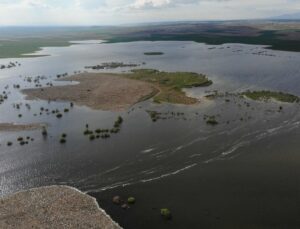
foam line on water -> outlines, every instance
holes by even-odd
[[[162,176],[152,178],[146,179],[141,180],[142,183],[144,183],[152,181],[161,179],[169,176],[178,174],[193,167],[197,165],[197,163],[193,163],[195,164],[192,164],[180,169],[173,172],[168,173],[161,175]]]

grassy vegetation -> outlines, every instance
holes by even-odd
[[[253,100],[267,100],[274,99],[278,101],[283,102],[291,103],[298,102],[300,101],[299,97],[291,94],[281,92],[271,91],[248,91],[241,94]]]
[[[41,47],[56,47],[69,46],[70,44],[68,40],[60,38],[43,38],[45,39],[39,38],[31,38],[33,39],[23,38],[25,39],[15,40],[10,40],[0,41],[0,58],[25,57],[21,55],[23,54],[27,54],[35,52],[41,50]],[[33,56],[37,56],[39,55],[35,55]]]
[[[27,54],[35,52],[41,50],[41,47],[60,47],[67,46],[71,45],[70,41],[91,40],[97,39],[101,40],[108,39],[113,34],[116,29],[112,27],[2,27],[0,30],[0,58],[12,58],[25,57],[21,54]]]
[[[160,103],[163,102],[173,103],[180,104],[193,104],[197,102],[197,99],[191,98],[186,96],[186,95],[182,90],[183,88],[187,88],[204,86],[208,86],[213,83],[204,75],[195,73],[187,72],[164,72],[156,70],[150,69],[139,69],[137,70],[133,70],[131,74],[125,75],[129,78],[133,79],[140,80],[152,83],[159,88],[159,93],[154,96],[154,102]]]

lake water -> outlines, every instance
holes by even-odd
[[[25,77],[45,76],[45,80],[39,80],[44,87],[50,81],[55,85],[60,85],[65,83],[55,81],[57,74],[67,73],[71,75],[76,71],[85,71],[84,67],[109,62],[119,62],[140,64],[139,68],[150,68],[167,71],[186,71],[204,73],[215,82],[211,87],[187,89],[187,94],[199,98],[213,90],[224,92],[238,92],[250,89],[265,89],[286,91],[300,96],[300,54],[296,53],[268,50],[263,47],[238,44],[228,44],[220,46],[211,46],[190,42],[140,42],[113,44],[103,44],[93,41],[71,45],[70,47],[44,48],[35,54],[48,56],[33,58],[1,59],[0,64],[7,64],[11,61],[18,61],[22,65],[10,69],[0,70],[0,90],[9,92],[8,99],[0,107],[0,123],[33,123],[37,122],[48,123],[48,138],[43,138],[40,131],[0,132],[0,190],[2,195],[37,186],[57,184],[62,184],[74,186],[85,192],[99,192],[110,189],[151,182],[184,173],[190,169],[221,160],[230,160],[237,157],[258,141],[280,134],[288,133],[299,128],[300,122],[299,104],[280,104],[276,102],[258,102],[250,101],[234,96],[229,96],[230,102],[226,102],[224,98],[219,98],[213,101],[203,101],[199,105],[189,106],[165,104],[159,105],[147,101],[137,104],[128,110],[121,113],[97,110],[75,106],[59,120],[52,114],[41,113],[40,107],[51,110],[69,108],[70,102],[26,101],[18,89],[13,88],[13,84],[21,84],[21,89],[30,88],[35,84],[24,81]],[[119,115],[123,116],[124,122],[120,133],[108,139],[91,141],[82,134],[87,123],[91,129],[110,128]],[[147,110],[165,113],[165,120],[152,121]],[[205,115],[215,115],[219,123],[215,126],[207,125],[204,119]],[[35,138],[28,145],[20,146],[16,140],[18,136]],[[162,56],[145,56],[143,52],[162,51]],[[62,132],[67,134],[67,144],[61,145],[59,141]],[[131,70],[127,68],[119,68],[109,72],[121,72]],[[15,143],[11,147],[5,146],[8,141]],[[20,109],[13,107],[16,103],[21,104]],[[279,112],[279,106],[283,106],[283,111]],[[31,109],[26,108],[25,103],[30,105]],[[96,72],[108,72],[108,69]]]

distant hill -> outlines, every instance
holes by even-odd
[[[299,13],[289,14],[282,15],[274,17],[270,18],[272,19],[279,20],[300,20],[300,11]]]

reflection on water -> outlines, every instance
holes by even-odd
[[[206,74],[215,82],[210,88],[199,88],[186,90],[189,95],[201,98],[208,90],[231,91],[239,91],[251,88],[265,88],[285,91],[300,95],[300,83],[298,62],[300,58],[299,53],[294,53],[266,50],[259,46],[239,45],[208,46],[191,42],[139,42],[116,44],[102,44],[92,41],[61,48],[45,48],[36,54],[43,55],[52,54],[44,57],[18,59],[22,65],[12,69],[0,70],[0,91],[9,91],[8,100],[0,106],[0,122],[16,122],[20,123],[45,122],[49,124],[47,140],[43,138],[40,131],[16,133],[0,133],[0,157],[1,189],[2,195],[26,188],[51,184],[65,184],[74,186],[84,191],[99,191],[119,186],[151,181],[180,173],[195,166],[200,166],[205,163],[212,163],[216,160],[226,160],[239,156],[235,153],[261,139],[280,133],[284,133],[300,127],[299,105],[289,104],[250,102],[232,95],[229,102],[222,98],[192,106],[169,105],[157,105],[147,101],[136,105],[128,111],[120,113],[92,110],[86,107],[70,107],[69,102],[25,101],[23,95],[12,84],[18,84],[23,88],[34,87],[34,82],[28,82],[25,77],[43,76],[39,83],[45,86],[50,82],[57,86],[65,83],[55,81],[57,74],[67,73],[71,75],[76,71],[85,71],[84,66],[114,61],[139,64],[146,63],[143,67],[169,71],[192,71]],[[118,115],[123,116],[124,122],[121,132],[109,139],[91,141],[82,134],[87,123],[91,129],[102,128],[110,128]],[[148,110],[169,114],[183,113],[183,115],[168,115],[154,123],[149,116]],[[60,119],[50,112],[41,112],[41,108],[51,110],[70,108],[69,112]],[[16,140],[18,136],[35,138],[33,142],[25,146],[19,146]],[[204,119],[205,115],[215,115],[219,123],[215,126],[207,125]],[[163,56],[145,56],[143,52],[150,52],[154,50],[165,52]],[[61,133],[67,133],[67,145],[59,144]],[[1,59],[0,64],[6,64],[16,59]],[[115,72],[128,71],[128,68],[109,70]],[[8,141],[14,141],[12,148],[5,145]],[[20,104],[20,109],[16,108],[13,104]],[[283,106],[283,110],[279,112],[279,106]]]

